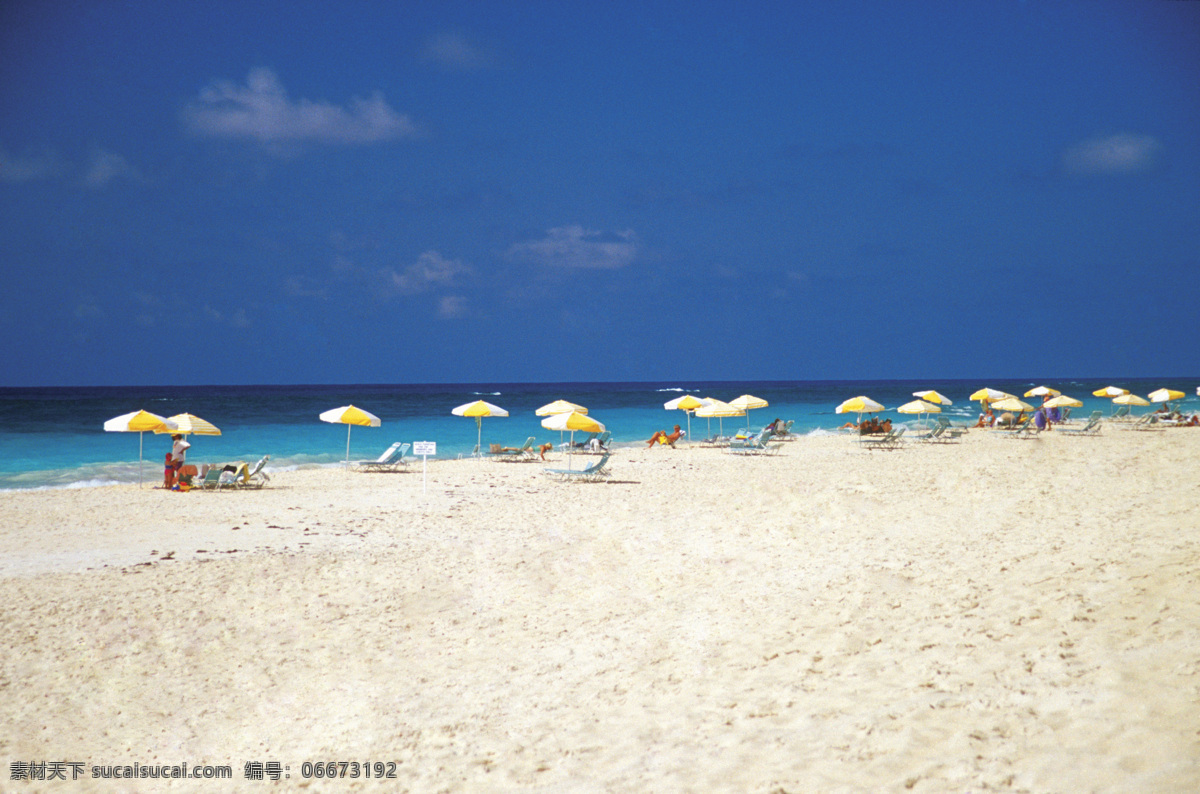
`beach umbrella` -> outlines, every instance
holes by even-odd
[[[1033,406],[1020,400],[1012,396],[1011,396],[992,402],[992,408],[1004,411],[1014,411],[1025,412],[1035,410]]]
[[[1072,407],[1082,407],[1083,403],[1079,400],[1065,395],[1059,395],[1047,400],[1044,404],[1045,407],[1055,408]]]
[[[1117,397],[1122,395],[1129,394],[1128,390],[1109,385],[1093,392],[1093,396],[1100,397]]]
[[[735,407],[746,411],[747,417],[747,430],[750,425],[749,416],[750,410],[768,407],[769,403],[765,400],[748,394],[744,394],[728,402]]]
[[[919,416],[928,413],[941,412],[940,406],[927,401],[918,399],[900,406],[896,409],[899,413],[910,414],[916,414]]]
[[[105,421],[103,427],[106,432],[139,432],[139,488],[142,483],[143,438],[144,431],[156,432],[162,427],[167,432],[172,432],[178,426],[171,420],[146,411],[141,410],[127,414]]]
[[[1148,397],[1151,402],[1158,403],[1167,402],[1184,399],[1185,393],[1180,391],[1162,388],[1148,394]]]
[[[541,425],[547,429],[571,432],[571,445],[568,449],[568,470],[571,466],[570,461],[570,455],[574,445],[574,432],[579,431],[593,433],[604,432],[605,428],[603,424],[585,414],[575,411],[554,414],[542,420]]]
[[[1028,397],[1036,396],[1049,397],[1059,396],[1062,392],[1046,386],[1039,386],[1026,391],[1023,396]]]
[[[539,408],[535,411],[535,415],[540,416],[549,416],[557,414],[576,412],[586,415],[588,412],[585,407],[560,399]],[[562,434],[560,431],[560,443],[562,439]]]
[[[560,399],[539,408],[535,411],[535,415],[540,416],[548,416],[558,414],[575,412],[586,415],[588,411],[585,407]]]
[[[983,403],[993,402],[1007,398],[1015,398],[1014,395],[988,387],[984,387],[969,396],[970,401],[979,401]]]
[[[453,415],[475,418],[478,432],[476,452],[481,455],[481,421],[483,417],[506,417],[510,414],[504,409],[482,400],[478,400],[457,407],[451,410]]]
[[[350,433],[353,425],[376,427],[381,426],[381,420],[376,416],[352,405],[327,410],[319,415],[320,420],[329,423],[345,423],[347,428],[346,465],[349,466],[350,440]]]
[[[940,405],[953,405],[951,400],[938,392],[933,390],[916,391],[912,395],[928,402]]]
[[[690,427],[690,419],[693,412],[704,405],[704,400],[689,394],[668,401],[664,403],[665,410],[682,410],[687,414],[688,436],[688,442],[690,443],[691,436]]]
[[[856,413],[858,416],[858,424],[861,424],[861,418],[863,413],[872,413],[885,410],[884,406],[868,397],[864,396],[858,396],[845,401],[836,407],[835,413]]]
[[[705,404],[695,411],[696,416],[709,419],[709,432],[711,436],[711,418],[715,417],[719,419],[719,434],[723,436],[723,417],[743,416],[746,412],[742,409],[714,398],[705,398]]]
[[[175,429],[162,428],[153,431],[158,434],[175,434],[222,435],[221,431],[214,425],[203,419],[188,413],[181,413],[168,418],[176,425]]]

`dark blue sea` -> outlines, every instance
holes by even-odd
[[[104,432],[104,421],[140,409],[164,416],[190,412],[220,427],[221,436],[192,436],[188,463],[253,461],[269,453],[273,469],[338,465],[346,456],[347,426],[319,422],[318,413],[350,403],[382,418],[381,428],[353,427],[350,432],[351,460],[375,459],[391,442],[435,441],[440,460],[470,453],[476,442],[476,421],[451,415],[453,407],[481,398],[508,410],[510,417],[483,419],[483,444],[520,445],[531,434],[540,441],[559,441],[559,434],[542,428],[535,409],[560,398],[582,405],[611,431],[616,446],[635,444],[678,422],[686,428],[689,419],[680,411],[665,411],[662,403],[686,393],[728,401],[746,393],[768,400],[769,407],[751,412],[747,419],[723,419],[724,431],[748,424],[756,429],[777,418],[795,421],[793,433],[829,433],[848,418],[833,411],[845,399],[864,394],[892,409],[913,399],[914,390],[935,389],[954,401],[943,413],[957,423],[974,422],[979,410],[967,397],[984,385],[1019,395],[1043,383],[1085,402],[1076,415],[1095,409],[1111,411],[1110,400],[1092,397],[1092,391],[1112,384],[1142,395],[1164,386],[1186,392],[1185,411],[1200,408],[1196,377],[1120,380],[1067,379],[1040,381],[922,381],[702,382],[495,384],[0,388],[0,489],[83,487],[161,479],[163,458],[171,443],[166,435]],[[719,422],[691,417],[691,438],[700,438],[716,431]],[[911,420],[892,411],[885,415],[897,422]]]

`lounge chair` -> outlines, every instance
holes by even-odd
[[[937,417],[937,423],[943,428],[934,441],[937,443],[958,443],[962,437],[968,433],[969,428],[962,426],[953,426],[947,417]]]
[[[586,442],[582,448],[576,448],[576,452],[583,454],[601,454],[609,452],[609,442],[612,436],[611,431],[607,431],[602,432]]]
[[[938,422],[926,432],[914,437],[913,440],[920,442],[937,442],[948,426],[940,422]]]
[[[214,490],[218,489],[220,484],[220,477],[222,473],[222,468],[214,466],[208,469],[199,485],[200,489],[205,490],[209,489]]]
[[[587,481],[596,481],[610,476],[607,466],[611,456],[608,452],[585,468],[576,470],[572,469],[544,469],[545,474],[564,480]]]
[[[357,464],[360,471],[395,471],[398,467],[407,465],[404,455],[409,448],[409,443],[395,442],[374,461],[364,461]]]
[[[1110,421],[1127,421],[1129,418],[1130,406],[1126,405],[1120,405],[1110,417]]]
[[[1094,410],[1085,426],[1079,427],[1068,427],[1060,426],[1053,432],[1058,433],[1063,433],[1069,436],[1090,436],[1099,434],[1102,426],[1102,411]]]
[[[859,443],[869,450],[881,449],[890,450],[898,448],[902,443],[902,438],[905,433],[907,428],[903,425],[893,429],[882,436],[870,436],[860,439]]]
[[[261,489],[269,479],[269,476],[265,473],[264,468],[271,456],[265,454],[254,466],[245,473],[239,485],[244,488],[252,488]]]
[[[1135,420],[1122,428],[1123,429],[1142,431],[1162,431],[1166,429],[1166,425],[1160,420],[1160,415],[1155,412],[1150,412],[1139,417]]]
[[[728,451],[737,454],[772,454],[776,452],[782,447],[782,443],[778,442],[773,443],[769,440],[775,435],[770,428],[765,428],[756,436],[744,439],[736,439],[729,444]]]
[[[533,460],[535,456],[533,445],[535,441],[535,436],[530,436],[520,448],[502,447],[497,444],[492,444],[490,450],[489,455],[496,460],[514,461],[525,460]]]

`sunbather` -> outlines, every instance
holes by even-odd
[[[545,461],[545,454],[553,449],[553,443],[544,443],[539,446],[539,451],[541,460]]]
[[[656,443],[673,446],[679,438],[683,437],[684,433],[679,424],[676,424],[672,433],[668,435],[665,431],[661,430],[655,432],[647,443],[648,448],[652,448]]]

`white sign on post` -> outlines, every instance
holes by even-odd
[[[422,472],[423,494],[427,493],[426,466],[428,456],[436,456],[436,442],[422,441],[415,441],[413,444],[414,455],[422,457]]]

